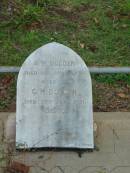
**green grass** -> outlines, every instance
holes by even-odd
[[[92,78],[98,82],[99,83],[106,83],[112,85],[120,85],[118,86],[123,85],[129,85],[130,87],[130,75],[128,74],[110,74],[112,75],[108,74],[98,74],[96,75],[92,75]]]
[[[9,13],[7,6],[7,1],[3,2],[3,7],[2,11],[0,15],[0,65],[11,66],[21,66],[24,61],[31,52],[44,44],[54,41],[62,43],[70,47],[76,51],[84,60],[88,66],[130,66],[130,0],[111,0],[107,1],[101,0],[53,0],[38,0],[32,3],[27,3],[27,1],[21,0],[13,0],[11,5],[13,10]]]
[[[2,0],[0,3],[2,10],[0,10],[0,66],[21,66],[24,61],[32,51],[47,43],[55,41],[63,44],[75,50],[83,59],[88,66],[130,66],[130,0],[27,0],[13,0],[9,2],[6,0]],[[108,106],[110,103],[107,103],[105,89],[107,93],[112,89],[110,94],[118,92],[122,87],[125,94],[128,94],[130,83],[130,75],[124,74],[103,75],[92,75],[93,83],[93,95],[95,107],[104,105]],[[16,77],[12,73],[12,82],[6,84],[6,74],[0,76],[0,81],[4,83],[4,87],[3,92],[4,96],[0,95],[0,111],[10,110],[11,104],[15,102],[16,88]],[[117,98],[116,95],[112,97]],[[125,103],[123,99],[122,104]],[[104,108],[100,110],[107,110]],[[112,91],[116,89],[116,92]],[[114,101],[111,104],[113,105]]]
[[[8,66],[21,66],[24,61],[30,53],[36,49],[44,44],[54,41],[62,43],[72,48],[84,59],[85,63],[89,66],[130,66],[130,0],[111,0],[107,1],[101,0],[52,0],[38,0],[32,3],[22,0],[12,0],[11,5],[12,10],[10,14],[8,10],[10,4],[6,1],[2,3],[2,10],[0,14],[0,65]],[[130,84],[130,76],[128,75],[118,74],[120,75],[94,75],[92,76],[96,81],[111,84],[123,82],[129,84]]]

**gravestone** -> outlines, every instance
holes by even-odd
[[[53,42],[48,44],[41,47],[35,51],[26,59],[21,68],[18,76],[17,87],[17,99],[16,122],[16,148],[41,148],[45,147],[50,148],[50,147],[65,148],[78,148],[82,149],[93,148],[93,123],[92,100],[92,90],[91,79],[89,71],[87,67],[79,55],[69,48],[61,44]]]

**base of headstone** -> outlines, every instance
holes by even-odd
[[[74,151],[37,151],[31,152],[25,151],[18,152],[14,150],[9,156],[11,161],[10,169],[16,165],[14,169],[18,170],[18,164],[21,169],[28,170],[29,167],[29,173],[49,173],[47,172],[54,173],[63,173],[61,172],[70,173],[82,173],[91,172],[95,173],[99,172],[106,173],[129,173],[130,171],[130,116],[130,112],[100,112],[98,113],[94,113],[94,119],[98,127],[96,132],[95,141],[96,149],[92,152],[86,152],[82,153],[81,157]],[[9,160],[6,160],[6,158],[9,159],[9,157],[3,157],[4,161],[0,157],[0,167],[1,165],[0,173],[4,173],[5,167],[8,166]],[[9,113],[0,113],[0,118],[2,122],[6,125],[8,117],[12,114]],[[4,136],[5,129],[0,124],[0,135],[0,139],[4,139],[1,136]],[[5,148],[5,154],[8,152]],[[15,117],[15,114],[12,115]],[[4,144],[3,142],[3,146],[5,146]],[[15,144],[14,147],[15,150]]]

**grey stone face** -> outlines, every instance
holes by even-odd
[[[41,47],[32,53],[26,60],[22,66],[18,76],[17,87],[17,100],[16,123],[16,148],[39,148],[43,147],[78,148],[93,148],[93,124],[92,101],[92,93],[91,78],[88,69],[82,59],[74,51],[67,47],[61,44],[53,42]]]

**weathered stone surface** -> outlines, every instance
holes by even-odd
[[[73,51],[69,48],[63,45],[56,43],[50,43],[38,49],[31,54],[26,60],[22,66],[18,77],[17,88],[17,105],[16,128],[16,143],[18,148],[34,148],[47,147],[80,148],[93,148],[93,126],[92,103],[92,93],[91,78],[88,69],[82,59]]]

